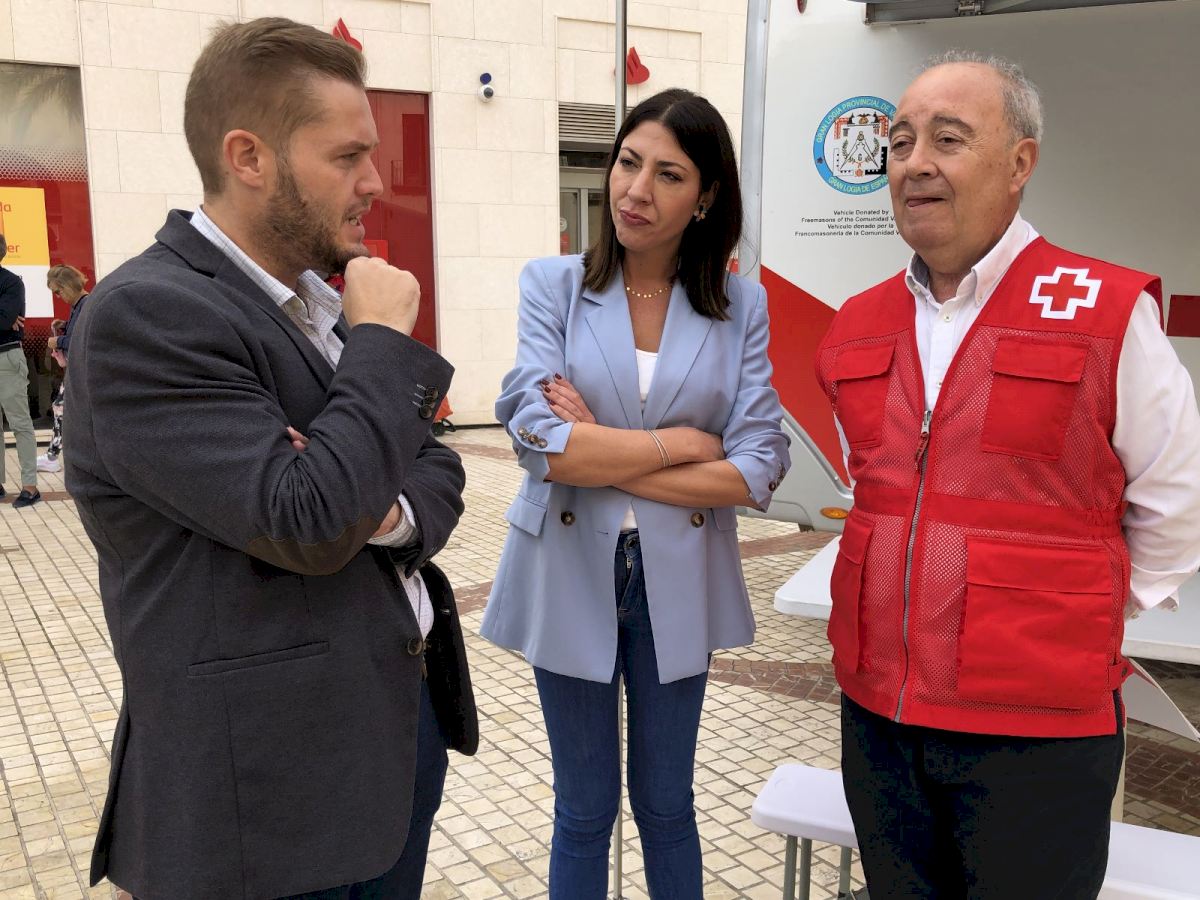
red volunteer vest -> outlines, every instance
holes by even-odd
[[[849,300],[839,311],[817,354],[817,374],[848,440],[855,497],[832,576],[833,609],[829,625],[836,674],[846,695],[870,710],[899,722],[964,732],[1049,737],[1113,734],[1117,724],[1113,694],[1130,670],[1120,651],[1130,576],[1128,552],[1120,529],[1125,473],[1110,444],[1115,415],[1116,368],[1131,312],[1141,291],[1161,295],[1158,278],[1066,252],[1038,238],[1021,253],[990,297],[953,359],[930,419],[925,420],[923,380],[914,331],[915,306],[903,273]]]

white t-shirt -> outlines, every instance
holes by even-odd
[[[658,360],[658,354],[634,348],[638,370],[640,399],[643,410],[654,375]],[[631,501],[621,525],[621,531],[628,531],[638,528]]]

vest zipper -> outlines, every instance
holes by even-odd
[[[912,569],[917,527],[923,500],[932,410],[924,410],[918,447],[915,456],[915,462],[919,477],[915,506],[910,525],[910,532],[906,552],[904,584],[903,641],[905,652],[905,673],[900,690],[894,721],[899,723],[901,719],[907,682],[909,659],[908,629],[909,625]]]

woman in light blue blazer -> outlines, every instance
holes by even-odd
[[[727,125],[707,100],[684,90],[669,90],[640,103],[625,120],[609,157],[600,235],[587,254],[532,261],[520,276],[519,354],[495,407],[528,474],[506,516],[511,526],[480,631],[494,643],[522,652],[533,665],[551,747],[555,780],[555,821],[550,868],[551,900],[598,900],[606,896],[609,846],[620,794],[617,676],[623,674],[628,698],[628,774],[631,804],[643,846],[647,884],[651,898],[701,899],[702,871],[692,789],[695,750],[710,653],[753,641],[754,622],[737,550],[737,504],[764,509],[790,465],[780,403],[769,379],[767,303],[762,287],[726,273],[743,222],[736,163]]]

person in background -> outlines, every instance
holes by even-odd
[[[2,265],[8,246],[4,235],[0,233],[0,412],[14,433],[20,470],[20,491],[11,504],[16,508],[25,508],[42,500],[37,483],[36,444],[28,394],[29,387],[28,364],[22,348],[24,334],[25,288],[22,279]],[[6,496],[4,485],[5,455],[2,424],[0,426],[0,498]]]
[[[52,405],[53,419],[53,436],[46,453],[37,458],[37,468],[39,472],[57,473],[63,468],[59,457],[62,451],[62,428],[66,379],[66,368],[71,334],[78,315],[82,310],[88,295],[85,291],[86,279],[81,271],[69,265],[56,265],[49,269],[47,275],[47,285],[51,292],[63,300],[72,309],[62,335],[52,335],[48,340],[48,348],[55,359],[64,369],[64,376]]]
[[[736,505],[765,509],[790,464],[779,399],[771,384],[766,296],[762,288],[726,271],[741,230],[742,210],[734,151],[726,124],[708,100],[684,90],[668,90],[641,102],[625,120],[609,155],[599,239],[586,254],[533,260],[521,275],[517,360],[496,403],[496,417],[509,430],[526,477],[507,515],[510,528],[480,632],[487,639],[524,653],[533,667],[553,757],[555,809],[549,878],[552,900],[599,900],[606,895],[609,845],[620,797],[619,679],[624,679],[628,704],[628,773],[631,804],[644,851],[646,882],[652,899],[700,900],[703,873],[693,798],[694,756],[711,651],[751,643],[755,626],[738,554]]]

